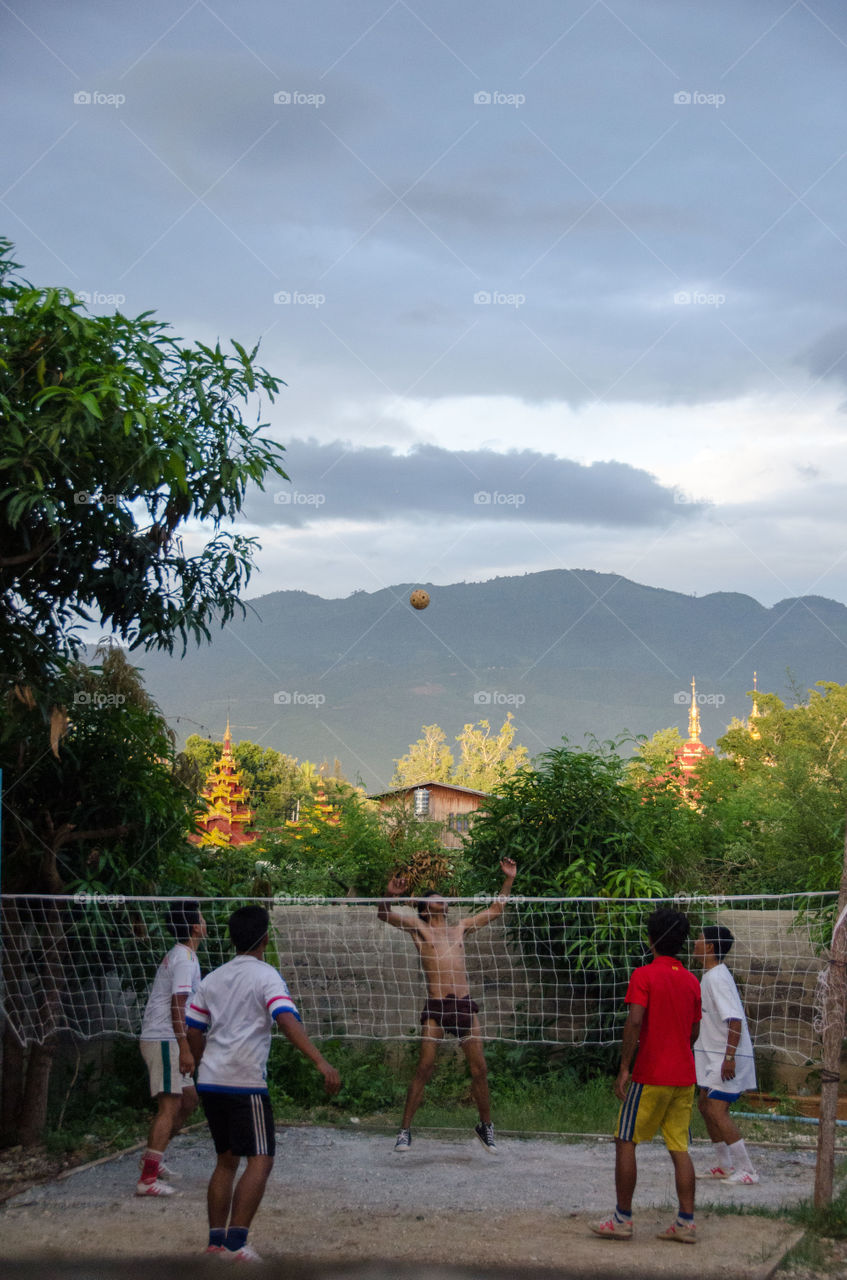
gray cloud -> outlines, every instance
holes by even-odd
[[[489,450],[454,451],[431,445],[420,445],[400,456],[387,447],[354,448],[339,441],[323,445],[314,440],[293,440],[287,446],[285,466],[292,481],[251,497],[245,517],[254,523],[303,525],[319,520],[342,519],[381,522],[418,515],[434,519],[536,522],[596,526],[647,526],[665,522],[674,515],[687,520],[703,509],[702,504],[682,501],[646,471],[614,460],[589,465],[528,449],[500,453]]]

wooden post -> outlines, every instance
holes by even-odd
[[[833,1199],[836,1122],[842,1046],[845,1033],[845,1015],[847,1011],[847,832],[845,832],[845,850],[835,924],[828,961],[822,1041],[821,1100],[814,1196],[815,1208],[822,1209],[828,1207]]]

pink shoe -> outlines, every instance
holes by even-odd
[[[259,1263],[265,1261],[249,1244],[245,1244],[243,1247],[236,1251],[227,1251],[231,1259],[236,1262],[254,1262]]]
[[[616,1221],[614,1216],[607,1220],[589,1225],[592,1232],[599,1237],[626,1240],[631,1240],[633,1235],[633,1227],[631,1221],[627,1223]]]
[[[663,1231],[657,1233],[657,1238],[663,1240],[669,1240],[687,1244],[695,1244],[697,1239],[695,1225],[684,1226],[675,1221],[667,1228]]]
[[[174,1188],[165,1183],[158,1180],[150,1182],[145,1182],[139,1181],[137,1185],[135,1194],[138,1196],[169,1196],[175,1194]]]
[[[221,1255],[227,1252],[225,1246],[213,1245],[208,1245],[204,1251],[205,1255]]]
[[[754,1172],[746,1170],[737,1170],[722,1179],[725,1184],[753,1185],[758,1184],[760,1180],[758,1175]]]

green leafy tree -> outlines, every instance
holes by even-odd
[[[475,724],[467,722],[456,739],[460,749],[460,758],[456,764],[443,730],[436,724],[422,727],[422,735],[405,756],[397,760],[392,786],[402,786],[430,780],[451,783],[479,790],[490,790],[498,786],[501,781],[529,763],[529,756],[525,746],[512,746],[516,731],[509,712],[499,731],[492,735],[490,721],[483,719]]]
[[[8,241],[0,241],[0,639],[0,682],[33,686],[37,697],[64,656],[79,653],[80,625],[93,618],[132,647],[173,649],[176,643],[209,638],[213,621],[224,623],[242,608],[238,595],[249,580],[257,543],[221,527],[242,509],[247,488],[271,475],[285,476],[281,463],[282,448],[244,420],[244,409],[261,395],[271,401],[283,383],[255,363],[256,353],[233,341],[231,354],[202,344],[186,346],[148,312],[138,317],[88,315],[68,289],[34,287],[17,276]],[[212,536],[198,552],[188,552],[180,535],[189,521],[210,530]]]
[[[676,752],[685,742],[676,726],[656,731],[650,738],[642,737],[637,739],[636,754],[631,763],[632,777],[634,781],[642,781],[648,778],[653,779],[667,773],[673,766]]]
[[[483,791],[492,791],[499,787],[503,780],[529,764],[529,755],[525,746],[512,746],[516,730],[509,712],[498,733],[492,736],[490,722],[484,718],[476,724],[466,724],[457,738],[462,754],[450,780],[456,784]]]
[[[4,771],[4,887],[32,893],[57,893],[70,887],[103,886],[112,891],[177,887],[192,868],[183,837],[191,822],[191,808],[166,727],[118,650],[105,656],[99,674],[78,665],[81,627],[93,619],[133,647],[171,649],[210,637],[213,622],[224,623],[242,608],[238,595],[250,577],[257,543],[222,529],[242,508],[248,486],[282,472],[282,448],[245,420],[261,399],[272,400],[283,383],[256,364],[256,354],[233,342],[231,352],[199,344],[187,346],[151,316],[90,316],[68,290],[35,287],[19,277],[8,242],[1,241],[0,256],[0,689],[8,713],[0,721],[0,758]],[[49,1079],[52,1044],[33,1048],[26,1064],[4,1052],[4,1081],[28,1139],[39,1131]],[[198,551],[187,551],[181,536],[189,521],[193,540],[203,528],[212,536]],[[22,1101],[8,1081],[24,1077],[26,1081]]]
[[[450,780],[453,766],[453,756],[447,744],[445,732],[436,724],[422,727],[422,735],[409,749],[406,755],[397,760],[392,785],[397,786],[410,785],[429,780],[446,782]]]
[[[52,692],[57,705],[69,708],[53,727],[53,749],[46,747],[44,719],[32,696],[7,692],[0,758],[3,775],[3,885],[5,892],[55,895],[69,892],[139,894],[167,892],[180,880],[187,849],[185,837],[191,826],[192,793],[182,780],[169,729],[120,648],[110,647],[99,652],[100,666],[69,664]],[[43,1128],[55,1041],[52,1037],[25,1054],[7,1023],[4,1029],[2,1139],[33,1143]],[[32,943],[28,958],[8,946],[3,953],[4,981],[11,991],[34,979],[43,985],[48,1007],[61,1005],[76,974],[70,955],[67,914],[46,904],[41,908],[42,948]],[[121,947],[133,941],[116,934],[108,939],[78,939],[75,946],[84,948],[90,975],[114,969]],[[7,901],[6,926],[20,937],[19,903]]]
[[[618,1014],[617,984],[642,954],[640,910],[620,899],[660,897],[667,892],[660,857],[652,843],[657,814],[627,779],[627,763],[608,742],[583,751],[564,742],[503,783],[474,821],[464,853],[477,875],[476,889],[486,889],[502,856],[514,858],[518,867],[517,892],[526,897],[598,898],[607,900],[595,906],[590,933],[578,903],[551,911],[536,902],[512,907],[512,937],[532,955],[546,952],[562,981],[586,989],[594,1004],[596,1017],[604,1021]]]
[[[645,810],[638,792],[627,781],[626,761],[614,752],[614,744],[604,744],[591,751],[575,748],[566,743],[536,759],[533,768],[523,769],[504,782],[498,793],[492,795],[473,823],[467,846],[468,859],[486,881],[504,855],[518,862],[521,894],[535,896],[654,896],[664,890],[659,859],[652,847],[652,818]]]
[[[725,892],[780,892],[835,888],[839,882],[847,807],[847,686],[824,680],[808,691],[807,700],[788,707],[776,694],[757,693],[759,715],[745,724],[737,720],[717,743],[726,759],[708,762],[701,772],[701,804],[705,820],[719,833],[725,855],[721,876]]]
[[[329,799],[318,800],[313,796],[302,805],[297,821],[261,835],[262,854],[278,871],[283,892],[332,896],[347,895],[371,896],[380,893],[391,874],[395,855],[387,832],[381,823],[378,808],[357,789],[340,784]]]

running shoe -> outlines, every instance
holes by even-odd
[[[691,1226],[683,1225],[675,1221],[667,1228],[661,1232],[657,1233],[657,1238],[663,1240],[669,1240],[689,1244],[695,1244],[697,1239],[696,1234],[696,1227],[692,1224]]]
[[[250,1244],[246,1244],[236,1251],[231,1251],[225,1250],[234,1262],[244,1262],[259,1263],[265,1261]]]
[[[734,1167],[730,1165],[727,1169],[720,1166],[715,1166],[708,1170],[696,1173],[696,1179],[707,1179],[722,1180],[727,1178],[733,1171]]]
[[[209,1244],[204,1251],[204,1254],[209,1255],[222,1255],[227,1253],[225,1246],[219,1245],[213,1245]]]
[[[174,1188],[163,1182],[157,1179],[151,1182],[145,1182],[139,1181],[137,1185],[135,1194],[138,1196],[169,1196],[175,1194]]]
[[[481,1144],[489,1153],[496,1154],[497,1150],[494,1133],[494,1124],[481,1122],[475,1126],[474,1131]]]
[[[406,1152],[410,1150],[412,1139],[410,1129],[401,1129],[397,1137],[393,1150],[396,1152]]]
[[[609,1219],[601,1222],[590,1224],[590,1229],[595,1235],[606,1238],[626,1240],[631,1240],[633,1235],[633,1227],[632,1222],[619,1222],[613,1216]]]
[[[745,1185],[753,1185],[758,1184],[760,1180],[759,1175],[749,1170],[737,1169],[723,1179],[724,1184]]]

